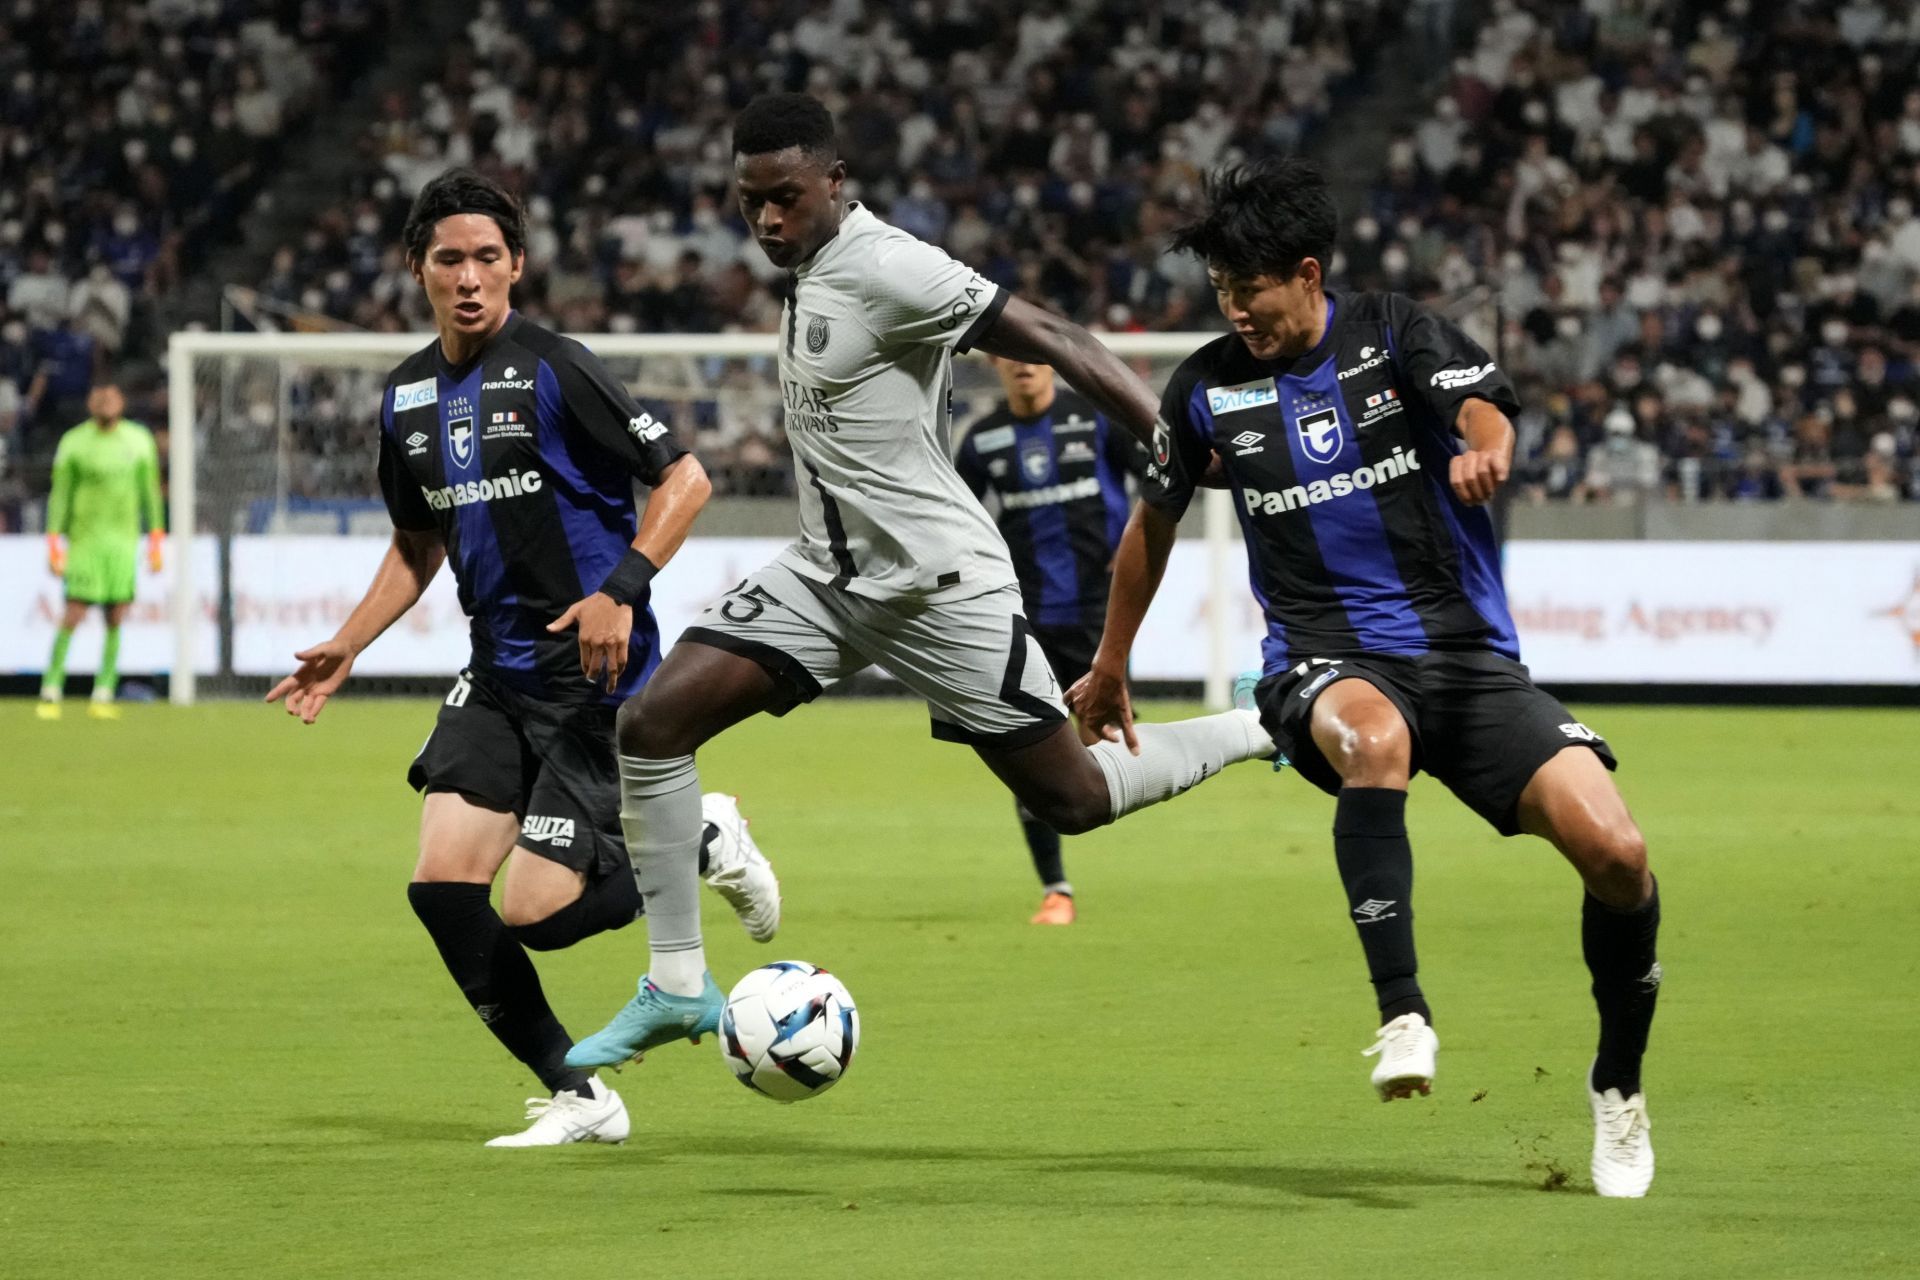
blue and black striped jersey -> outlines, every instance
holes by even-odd
[[[546,626],[604,581],[636,536],[633,478],[652,484],[685,452],[583,345],[530,322],[515,313],[474,359],[458,369],[447,365],[437,340],[395,368],[383,393],[379,472],[383,495],[396,528],[440,532],[470,621],[472,667],[523,693],[555,702],[623,701],[642,685],[660,660],[659,632],[646,598],[636,603],[629,661],[611,694],[582,679],[575,633],[548,634]]]
[[[978,421],[960,445],[954,465],[963,479],[979,498],[993,492],[998,502],[998,527],[1010,551],[1028,618],[1038,626],[1101,626],[1104,620],[1111,561],[1130,510],[1125,477],[1145,474],[1146,450],[1075,393],[1061,389],[1044,412],[1030,419],[1016,418],[1004,404]]]
[[[1327,330],[1316,349],[1294,360],[1258,361],[1234,334],[1207,344],[1179,366],[1161,404],[1171,438],[1156,441],[1156,475],[1145,499],[1177,520],[1214,452],[1221,458],[1247,545],[1251,586],[1265,613],[1264,669],[1271,674],[1311,657],[1487,650],[1518,660],[1517,638],[1502,583],[1495,532],[1488,509],[1461,504],[1449,488],[1449,461],[1465,447],[1453,428],[1460,404],[1478,396],[1510,414],[1518,411],[1512,387],[1490,356],[1455,325],[1403,296],[1383,293],[1329,294]]]

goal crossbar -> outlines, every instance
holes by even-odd
[[[197,531],[201,450],[198,437],[199,411],[195,389],[196,367],[203,361],[236,358],[300,365],[352,367],[379,371],[397,364],[433,340],[429,333],[229,333],[182,330],[169,338],[166,363],[169,392],[169,528],[186,536]],[[1204,517],[1208,542],[1208,626],[1205,695],[1210,705],[1225,706],[1231,677],[1224,603],[1231,589],[1233,523],[1226,495],[1216,489],[1205,494]],[[662,357],[747,360],[777,356],[778,335],[768,333],[598,334],[577,335],[597,354],[608,359]],[[185,705],[195,700],[200,620],[197,616],[203,585],[196,580],[200,570],[183,537],[174,556],[169,616],[172,628],[171,700]],[[1096,336],[1118,356],[1176,362],[1220,335],[1214,332],[1104,333]],[[378,420],[377,405],[366,405],[368,425]]]

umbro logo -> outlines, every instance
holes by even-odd
[[[1235,449],[1237,454],[1242,456],[1261,451],[1264,445],[1265,436],[1263,432],[1249,430],[1241,433],[1229,442]]]
[[[405,440],[410,454],[418,454],[424,452],[430,438],[424,433],[415,432]]]
[[[1384,919],[1393,918],[1398,914],[1389,910],[1396,904],[1397,900],[1370,899],[1354,907],[1353,912],[1357,924],[1373,923]]]
[[[1637,981],[1644,990],[1650,992],[1657,991],[1662,983],[1663,973],[1661,965],[1656,961],[1645,975]]]

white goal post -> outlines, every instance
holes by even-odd
[[[184,331],[171,336],[167,356],[170,493],[168,526],[175,534],[169,607],[172,630],[171,701],[185,705],[195,701],[207,648],[209,591],[219,614],[231,606],[226,583],[202,580],[227,562],[195,555],[193,534],[300,531],[300,520],[333,522],[335,515],[316,511],[349,475],[370,487],[380,388],[387,371],[425,344],[430,335],[357,333],[223,333]],[[772,425],[779,402],[773,371],[777,337],[770,334],[579,334],[642,399],[698,405],[704,427],[745,417]],[[1233,672],[1258,656],[1236,652],[1233,600],[1248,596],[1228,495],[1215,489],[1205,494],[1202,525],[1207,541],[1202,607],[1191,645],[1205,656],[1204,694],[1210,707],[1226,706]],[[1157,391],[1178,363],[1217,333],[1102,333],[1102,342],[1131,362]],[[999,391],[984,360],[964,358],[955,361],[956,407],[975,417]],[[341,502],[340,526],[347,528],[347,503]]]

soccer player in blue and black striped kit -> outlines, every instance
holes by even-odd
[[[525,217],[511,194],[478,173],[455,169],[426,185],[403,231],[408,262],[434,310],[438,337],[391,373],[380,402],[378,481],[394,526],[393,541],[365,596],[334,637],[296,655],[302,665],[268,694],[310,725],[347,678],[357,655],[415,604],[443,563],[451,563],[473,648],[407,778],[424,795],[417,861],[407,897],[454,980],[486,1027],[553,1095],[530,1100],[528,1130],[494,1139],[489,1147],[527,1147],[624,1140],[630,1124],[620,1097],[590,1073],[564,1063],[573,1042],[549,1006],[527,950],[553,950],[634,921],[644,901],[624,845],[613,735],[616,706],[643,686],[661,661],[648,584],[681,545],[710,490],[703,468],[584,346],[521,317],[508,300],[524,266]],[[779,917],[778,886],[730,796],[704,797],[701,871],[759,941],[771,936]],[[491,884],[505,869],[500,911],[490,904]],[[634,481],[652,488],[636,519]]]
[[[1063,689],[1085,675],[1097,650],[1106,608],[1112,559],[1129,514],[1128,476],[1143,476],[1146,452],[1128,431],[1115,428],[1094,406],[1072,391],[1057,388],[1051,367],[989,356],[1006,396],[1002,402],[975,424],[956,452],[956,470],[978,497],[996,499],[998,527],[1008,547],[1035,637]],[[1072,887],[1064,871],[1059,834],[1019,804],[1015,806],[1044,895],[1032,924],[1066,925],[1077,916]]]
[[[1430,1092],[1438,1043],[1414,958],[1411,854],[1403,815],[1409,776],[1425,769],[1501,833],[1543,836],[1575,866],[1585,883],[1581,936],[1601,1028],[1589,1079],[1595,1189],[1605,1196],[1644,1196],[1655,1169],[1640,1073],[1662,971],[1655,957],[1660,905],[1642,837],[1610,775],[1616,761],[1607,743],[1528,677],[1507,606],[1488,503],[1510,471],[1514,390],[1489,354],[1452,323],[1398,294],[1333,292],[1323,287],[1338,222],[1323,176],[1302,161],[1276,160],[1224,171],[1209,184],[1207,210],[1174,239],[1204,261],[1232,333],[1201,348],[1174,373],[1163,398],[1154,483],[1121,540],[1102,648],[1070,701],[1091,728],[1114,721],[1123,702],[1126,657],[1196,483],[1216,457],[1225,473],[1248,549],[1252,589],[1268,618],[1261,679],[1242,683],[1276,744],[1307,779],[1336,796],[1334,851],[1381,1009],[1373,1084],[1385,1100]]]

